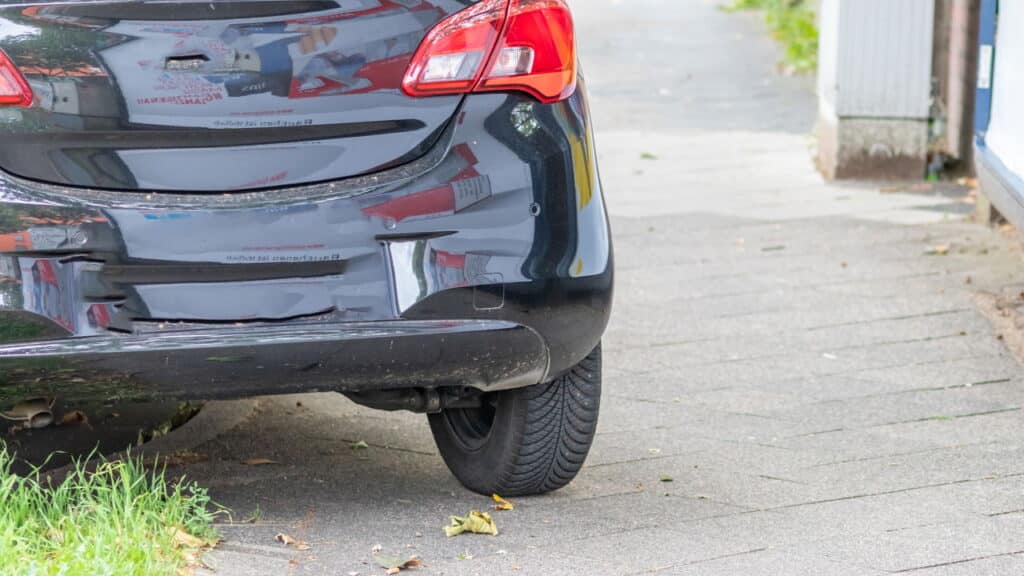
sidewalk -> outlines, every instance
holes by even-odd
[[[184,469],[241,519],[259,509],[258,522],[224,527],[227,542],[210,557],[219,574],[383,574],[369,559],[376,544],[392,556],[418,554],[427,563],[421,574],[618,574],[867,576],[894,573],[935,576],[1024,573],[1024,465],[1021,370],[976,306],[976,294],[1021,279],[1018,243],[961,218],[970,208],[952,195],[883,193],[874,186],[826,186],[810,165],[814,103],[808,79],[776,76],[777,51],[752,16],[720,13],[713,2],[672,0],[587,0],[576,6],[616,242],[618,281],[616,309],[605,344],[606,389],[599,434],[588,464],[577,481],[554,495],[519,500],[515,511],[495,514],[501,536],[444,538],[447,516],[488,507],[488,500],[466,492],[451,478],[432,445],[425,417],[367,411],[333,395],[264,399],[253,418],[194,450],[207,459]],[[273,541],[279,531],[310,542],[311,551],[291,553]],[[243,466],[247,458],[270,458],[280,466]]]

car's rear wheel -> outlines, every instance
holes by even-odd
[[[453,474],[468,488],[479,493],[515,496],[546,493],[563,487],[575,478],[584,463],[595,434],[599,411],[601,384],[601,350],[599,345],[592,353],[564,375],[549,383],[484,395],[481,407],[469,409],[450,409],[428,416],[433,435],[441,454]]]

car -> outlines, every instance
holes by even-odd
[[[335,391],[371,408],[425,413],[442,457],[457,479],[474,492],[516,495],[545,493],[565,486],[579,473],[595,435],[601,395],[601,341],[611,313],[614,274],[612,240],[596,159],[585,81],[578,62],[572,14],[565,0],[261,0],[30,2],[0,2],[0,411],[9,418],[49,423],[14,407],[159,398],[228,399],[274,394]]]

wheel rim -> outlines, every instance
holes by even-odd
[[[491,394],[483,398],[480,407],[476,408],[452,409],[443,412],[448,429],[452,432],[453,437],[468,451],[474,451],[483,447],[490,436],[495,421],[497,399],[495,395]]]

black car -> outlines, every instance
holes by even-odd
[[[564,0],[241,0],[211,1],[94,0],[42,2],[0,1],[0,412],[44,398],[74,403],[174,397],[208,399],[333,390],[369,407],[427,413],[439,450],[456,477],[474,491],[515,495],[557,490],[578,474],[594,437],[601,385],[600,341],[609,317],[613,282],[612,250],[582,75],[578,69],[572,18]]]

